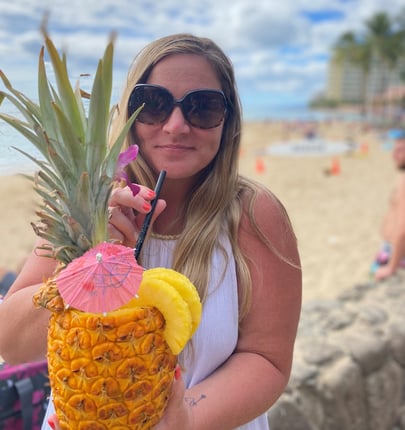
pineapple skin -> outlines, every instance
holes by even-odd
[[[53,281],[49,279],[33,302],[52,310],[48,332],[48,356],[49,376],[57,415],[63,430],[98,430],[115,429],[148,430],[158,423],[166,407],[174,377],[174,372],[177,362],[177,357],[171,350],[164,338],[165,321],[161,313],[157,308],[150,306],[127,305],[105,315],[88,313],[72,309],[64,309],[63,300],[59,295]]]

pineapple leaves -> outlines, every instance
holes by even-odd
[[[109,114],[112,89],[112,71],[113,49],[113,39],[112,37],[104,53],[103,58],[99,61],[91,93],[88,117],[88,122],[86,138],[86,144],[92,144],[94,150],[87,153],[87,164],[90,171],[94,170],[95,167],[100,165],[100,161],[104,159],[107,147],[108,147],[107,137],[109,121]]]
[[[47,50],[50,57],[53,69],[54,69],[56,82],[60,97],[61,108],[65,113],[70,122],[73,129],[80,140],[84,142],[85,135],[79,109],[77,107],[76,98],[71,83],[70,84],[65,58],[61,59],[52,41],[49,37],[44,27],[42,29]]]
[[[52,145],[57,154],[53,159],[54,165],[58,170],[61,177],[65,177],[65,175],[71,175],[72,177],[76,177],[85,169],[83,157],[84,155],[84,149],[76,134],[75,134],[67,117],[57,104],[53,104],[52,106],[55,112],[55,121],[57,124],[63,139],[55,140]],[[70,145],[65,145],[67,140]]]
[[[66,264],[81,255],[90,248],[108,239],[108,203],[117,173],[117,165],[123,144],[140,109],[131,116],[112,145],[109,141],[109,132],[117,107],[110,107],[113,83],[113,59],[115,34],[111,35],[103,55],[98,63],[90,95],[81,90],[78,80],[74,88],[70,82],[65,52],[60,55],[48,34],[45,21],[41,28],[45,46],[41,48],[38,61],[38,104],[14,88],[4,73],[0,70],[0,77],[7,91],[0,91],[0,104],[7,99],[13,104],[22,115],[22,119],[0,113],[0,118],[13,127],[38,149],[45,160],[41,160],[18,148],[14,148],[35,163],[40,168],[33,180],[35,190],[44,203],[37,213],[38,222],[32,223],[35,233],[50,242],[51,255]],[[45,55],[49,56],[54,76],[54,83],[50,82],[47,71]],[[89,103],[85,105],[83,99],[89,99]]]
[[[48,137],[57,141],[60,137],[57,128],[54,124],[55,124],[55,114],[50,102],[52,98],[49,87],[48,82],[44,61],[44,47],[42,47],[40,53],[38,67],[38,87],[39,103],[41,114],[43,121],[43,126],[47,131]]]
[[[27,139],[34,143],[37,148],[43,148],[43,143],[36,133],[31,132],[32,127],[29,124],[25,123],[18,119],[5,114],[0,114],[0,118],[2,119],[14,128]]]
[[[114,177],[115,171],[116,170],[118,157],[125,139],[136,118],[143,107],[143,105],[132,114],[116,139],[116,141],[111,145],[110,151],[105,160],[104,165],[104,170],[106,174],[110,177]]]
[[[36,158],[32,156],[28,153],[16,147],[12,148],[16,150],[24,155],[38,165],[41,169],[39,173],[41,175],[47,175],[47,184],[49,185],[50,189],[61,189],[63,186],[63,184],[58,176],[54,174],[54,173],[49,167],[45,161],[36,159]]]

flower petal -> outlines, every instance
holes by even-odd
[[[127,177],[124,168],[131,162],[136,159],[139,149],[137,145],[131,145],[128,149],[119,154],[115,175],[115,178],[118,182],[122,179],[127,179]]]
[[[118,160],[118,165],[124,167],[130,163],[131,161],[135,160],[138,154],[139,149],[137,145],[131,145],[128,149],[120,153]]]

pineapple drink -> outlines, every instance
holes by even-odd
[[[25,153],[41,167],[35,178],[34,188],[43,199],[44,205],[37,214],[41,220],[33,226],[36,234],[50,243],[41,250],[58,260],[59,264],[54,276],[45,281],[34,298],[34,304],[51,310],[48,334],[48,353],[49,373],[55,407],[62,429],[98,430],[111,429],[150,429],[160,420],[168,399],[178,355],[197,328],[201,317],[201,304],[195,287],[187,278],[174,270],[159,268],[145,270],[136,296],[119,308],[106,313],[85,312],[66,305],[57,287],[57,275],[71,262],[82,257],[85,252],[108,240],[108,201],[116,175],[117,162],[122,144],[137,113],[132,116],[115,143],[110,147],[107,140],[108,129],[113,113],[109,106],[111,98],[113,41],[109,43],[98,66],[94,81],[87,116],[83,104],[82,93],[78,87],[73,89],[69,81],[65,57],[60,57],[43,27],[45,43],[55,74],[57,90],[48,82],[44,62],[44,48],[40,53],[38,79],[39,104],[34,103],[23,94],[13,88],[1,70],[0,75],[8,92],[0,92],[0,104],[5,97],[14,104],[24,116],[22,120],[0,113],[0,117],[14,127],[33,143],[44,157],[45,161],[37,160]]]
[[[137,296],[120,308],[105,315],[88,313],[66,308],[53,280],[48,280],[34,299],[35,303],[52,311],[49,328],[48,347],[49,375],[53,391],[54,403],[62,429],[100,430],[105,429],[150,429],[159,421],[166,405],[172,382],[177,356],[198,326],[200,314],[200,304],[199,297],[193,285],[186,277],[170,269],[156,268],[145,271]]]

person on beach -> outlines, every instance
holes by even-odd
[[[405,129],[391,130],[391,137],[395,140],[392,154],[394,163],[398,171],[398,175],[388,208],[382,223],[381,234],[384,242],[377,256],[372,268],[372,272],[376,280],[380,281],[392,275],[401,267],[405,267]]]
[[[12,284],[15,280],[17,275],[14,271],[5,269],[5,268],[0,267],[0,303],[2,302],[4,297],[7,293]]]
[[[301,307],[302,277],[297,241],[286,210],[270,190],[238,173],[242,117],[232,64],[222,50],[211,40],[187,34],[177,34],[159,39],[146,46],[133,61],[111,130],[112,138],[121,130],[129,115],[145,103],[127,138],[126,147],[137,143],[140,153],[128,170],[130,182],[139,184],[141,191],[134,197],[129,187],[115,189],[110,200],[110,236],[133,248],[139,235],[138,219],[150,211],[150,201],[155,197],[153,186],[162,168],[167,172],[151,227],[151,233],[144,242],[139,261],[145,268],[168,267],[183,273],[196,285],[203,302],[202,321],[192,341],[192,354],[183,353],[179,358],[182,368],[181,376],[175,378],[168,406],[156,430],[219,429],[268,430],[267,411],[276,402],[288,383]],[[55,263],[36,254],[34,250],[0,308],[0,324],[8,324],[7,331],[0,332],[0,353],[10,362],[17,362],[41,359],[45,356],[48,312],[32,308],[32,297],[43,280],[54,272]],[[58,428],[51,401],[43,429]]]

